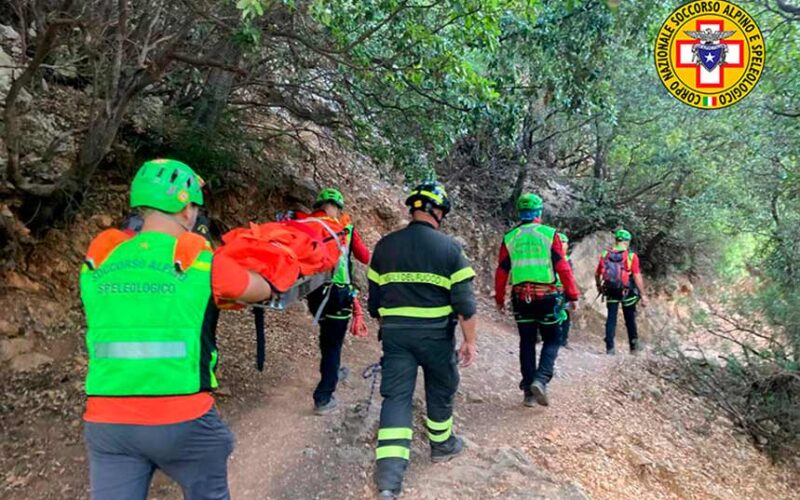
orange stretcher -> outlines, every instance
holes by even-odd
[[[215,253],[224,255],[235,260],[244,267],[259,274],[267,280],[276,292],[268,302],[260,304],[251,304],[254,315],[256,335],[256,369],[263,371],[266,354],[266,340],[264,310],[268,308],[282,310],[292,303],[301,299],[314,290],[330,282],[334,270],[345,247],[347,234],[345,228],[350,222],[346,216],[338,220],[328,217],[316,217],[303,213],[297,213],[296,218],[261,224],[252,224],[247,228],[237,228],[223,235],[223,244]],[[327,299],[326,297],[315,316],[316,323]]]
[[[233,259],[244,267],[263,276],[279,294],[287,292],[303,277],[332,272],[335,268],[346,243],[346,222],[327,217],[312,217],[306,214],[299,214],[297,219],[259,224],[252,224],[247,228],[237,228],[223,235],[223,245],[215,252]]]

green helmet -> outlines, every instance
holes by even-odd
[[[332,188],[327,188],[320,191],[314,204],[314,208],[318,208],[324,204],[329,202],[334,204],[340,209],[344,209],[344,198],[340,191]]]
[[[433,182],[427,182],[419,185],[412,190],[405,202],[406,206],[410,207],[411,211],[418,210],[423,210],[430,213],[431,208],[439,208],[445,217],[451,209],[451,203],[443,185],[435,181]]]
[[[569,239],[565,233],[561,232],[559,232],[558,235],[559,238],[562,243],[568,243],[569,241]]]
[[[630,232],[624,229],[620,229],[615,232],[614,236],[617,241],[629,241],[633,238]]]
[[[131,208],[146,207],[155,209],[168,213],[178,213],[191,203],[198,205],[204,205],[202,188],[205,182],[189,166],[179,161],[171,159],[155,159],[146,162],[140,167],[131,185],[130,204]]]
[[[541,210],[543,207],[543,203],[542,199],[538,196],[534,194],[530,193],[523,193],[517,201],[517,210],[520,211]]]

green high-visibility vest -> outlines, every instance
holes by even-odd
[[[351,224],[344,227],[345,232],[346,230],[345,239],[342,246],[345,251],[341,253],[338,263],[332,278],[332,283],[345,286],[351,284],[350,259],[350,247],[352,239],[353,227],[355,227]]]
[[[165,233],[146,232],[120,243],[96,269],[87,263],[81,270],[80,282],[81,296],[86,311],[88,367],[85,392],[91,396],[155,396],[192,394],[217,387],[215,373],[217,354],[212,321],[206,321],[206,316],[218,313],[212,301],[211,278],[212,251],[204,249],[187,269],[180,271],[174,260],[177,239]]]
[[[551,256],[551,249],[556,232],[555,228],[537,223],[525,223],[508,232],[503,239],[511,260],[511,285],[524,283],[553,284],[556,279]]]

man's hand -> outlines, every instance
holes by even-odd
[[[579,307],[579,301],[577,300],[573,301],[570,301],[569,305],[569,309],[574,312],[575,311],[577,311]]]
[[[641,305],[646,308],[648,306],[649,302],[648,298],[646,296],[642,295],[640,298]]]
[[[460,348],[458,353],[458,357],[460,362],[460,366],[467,367],[471,365],[475,359],[477,355],[477,348],[475,342],[463,342]]]
[[[504,304],[502,303],[496,303],[496,309],[499,313],[503,313],[504,311]]]
[[[603,290],[603,287],[601,283],[599,282],[597,282],[596,285],[596,289],[599,294],[602,294]]]

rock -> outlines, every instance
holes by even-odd
[[[33,340],[26,338],[13,338],[0,341],[0,361],[5,362],[25,353],[30,352],[33,348]]]
[[[232,391],[226,386],[219,386],[216,390],[215,388],[214,394],[221,397],[228,397],[232,396]]]
[[[648,392],[653,399],[658,400],[662,399],[663,397],[663,393],[660,388],[659,388],[655,386],[651,386],[648,388]]]
[[[111,227],[113,224],[113,219],[110,215],[106,214],[98,214],[91,217],[90,221],[94,222],[98,227],[98,228],[103,229]]]
[[[164,104],[158,97],[150,96],[142,99],[131,106],[132,112],[130,119],[132,124],[138,132],[143,132],[147,130],[161,131],[163,127],[164,117]]]
[[[14,337],[20,334],[20,328],[16,325],[4,319],[0,319],[0,337]]]
[[[10,367],[13,371],[22,372],[32,371],[45,365],[52,363],[54,359],[48,356],[40,353],[26,353],[15,357],[11,361]]]
[[[465,398],[468,403],[483,403],[484,401],[484,397],[480,394],[479,393],[470,391],[465,394]]]
[[[4,25],[0,24],[0,37],[9,40],[13,40],[15,41],[20,39],[20,35],[14,29],[9,26]]]
[[[21,290],[31,292],[39,292],[43,288],[39,284],[32,281],[26,277],[14,271],[9,271],[4,277],[7,286]]]
[[[0,48],[0,100],[4,100],[11,86],[13,80],[22,70],[14,67],[16,63],[11,57]],[[18,97],[20,102],[27,105],[32,101],[32,96],[23,88]]]

